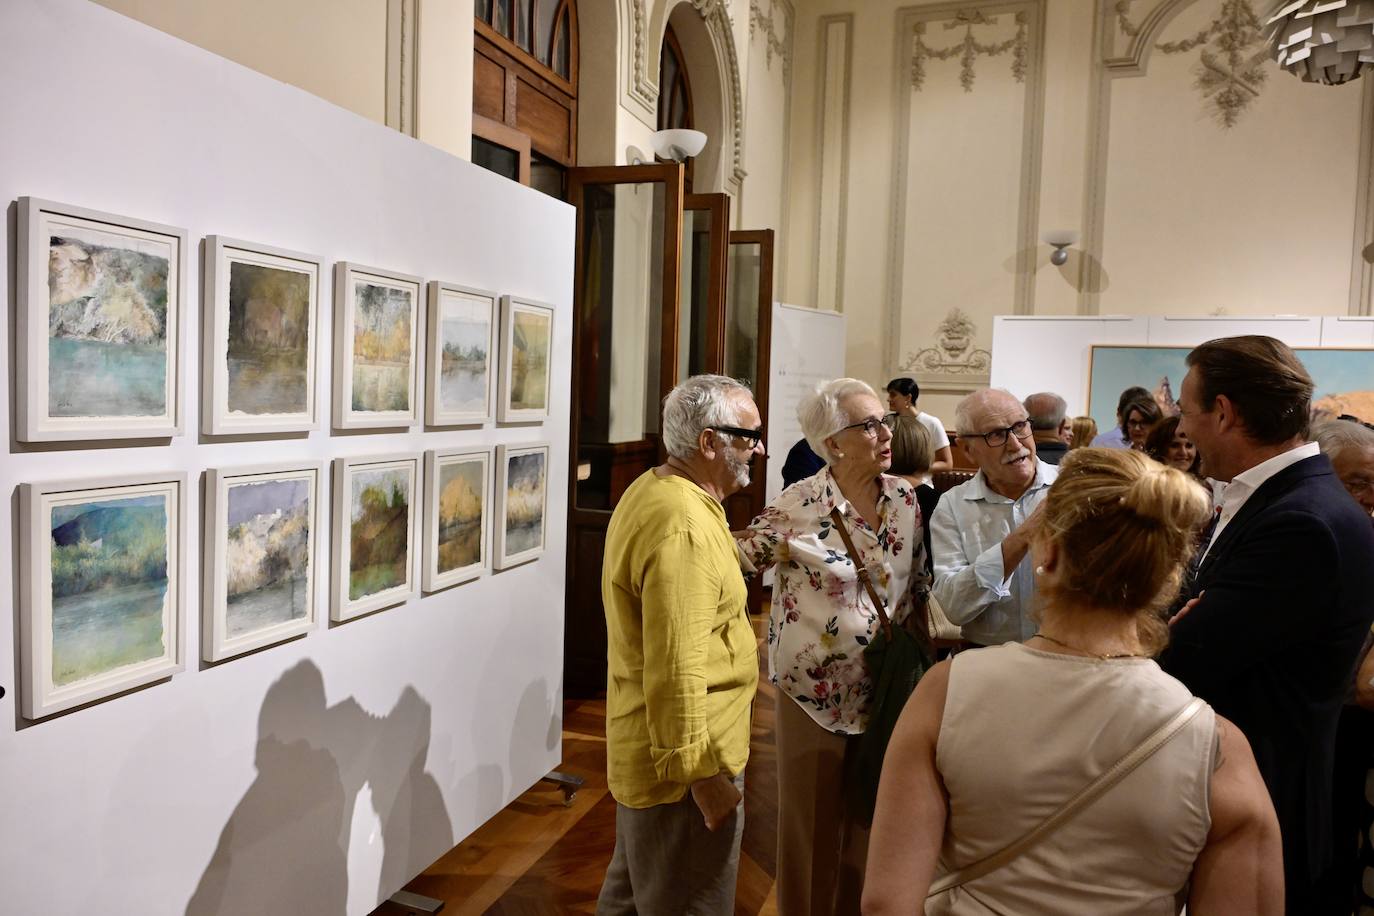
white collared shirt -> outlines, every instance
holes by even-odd
[[[1268,480],[1276,474],[1298,462],[1318,455],[1320,451],[1317,442],[1308,442],[1279,454],[1258,464],[1235,476],[1232,481],[1224,486],[1218,504],[1220,516],[1211,540],[1203,554],[1204,559],[1212,544],[1216,542],[1231,519],[1237,515],[1247,500]]]

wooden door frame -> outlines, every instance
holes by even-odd
[[[711,212],[710,232],[712,243],[709,260],[707,286],[709,299],[706,305],[708,311],[702,364],[705,372],[719,374],[724,370],[725,315],[727,304],[728,258],[731,233],[729,229],[730,201],[729,195],[722,193],[699,194],[689,193],[684,196],[683,210]]]

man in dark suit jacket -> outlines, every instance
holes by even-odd
[[[1246,733],[1272,798],[1283,834],[1287,910],[1288,914],[1339,912],[1321,902],[1332,854],[1331,799],[1336,724],[1357,656],[1374,614],[1374,529],[1307,435],[1312,381],[1290,348],[1269,337],[1238,337],[1211,341],[1191,351],[1180,397],[1181,429],[1198,445],[1205,475],[1228,483],[1214,530],[1185,598],[1190,600],[1175,621],[1161,665]]]

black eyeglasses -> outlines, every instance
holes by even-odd
[[[1010,435],[1019,440],[1028,438],[1032,433],[1031,422],[1027,419],[1019,421],[1008,427],[994,430],[981,434],[969,434],[970,438],[975,436],[983,439],[990,448],[997,448],[1004,446]]]
[[[888,414],[881,418],[869,418],[861,422],[842,427],[838,432],[842,432],[852,429],[862,429],[865,435],[871,438],[877,438],[879,427],[885,427],[891,431],[895,423],[896,414]]]
[[[730,435],[748,440],[751,446],[754,447],[762,440],[764,433],[762,426],[756,429],[747,429],[729,426],[717,426],[712,428],[717,432]]]

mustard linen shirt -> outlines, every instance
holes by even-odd
[[[757,648],[746,610],[747,592],[722,505],[694,483],[679,476],[659,477],[652,469],[639,477],[622,496],[608,526],[601,591],[608,628],[607,767],[610,792],[621,805],[639,809],[681,800],[692,782],[724,772],[733,777],[742,771],[748,759],[751,707],[758,680]]]

